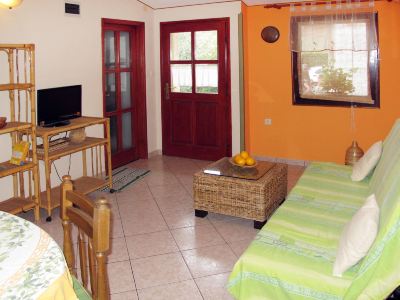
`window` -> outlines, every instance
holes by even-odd
[[[209,30],[207,31],[179,32],[170,34],[170,49],[171,69],[171,91],[177,93],[214,94],[218,94],[218,37],[217,30]],[[192,88],[193,82],[193,71],[195,75],[194,78],[195,89]],[[194,43],[191,42],[194,38]]]
[[[293,91],[293,103],[299,105],[359,106],[374,107],[379,107],[379,56],[377,33],[377,13],[354,13],[352,14],[318,15],[314,16],[295,16],[291,18],[291,38]]]

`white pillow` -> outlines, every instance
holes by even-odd
[[[367,152],[363,155],[363,157],[354,164],[352,173],[351,178],[354,181],[360,181],[364,179],[371,171],[376,165],[378,162],[381,156],[382,150],[382,141],[378,141],[369,148]]]
[[[341,235],[336,257],[333,268],[333,276],[341,277],[343,272],[355,264],[366,255],[368,251],[375,239],[378,231],[379,221],[379,208],[376,201],[375,194],[371,194],[366,200],[364,204],[353,216],[349,223],[347,223]]]

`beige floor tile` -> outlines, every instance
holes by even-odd
[[[116,219],[112,218],[111,220],[111,224],[110,233],[111,237],[114,238],[123,237],[124,235],[122,224],[122,223],[121,219]]]
[[[223,245],[213,246],[208,247],[195,249],[191,250],[183,251],[182,254],[194,278],[223,273],[231,271],[233,266],[237,259],[236,255],[232,251],[227,244]]]
[[[157,255],[170,253],[174,252],[178,252],[179,250],[173,237],[169,231],[159,231],[161,232],[149,233],[145,234],[126,237],[126,241],[129,253],[130,258],[133,259],[147,257]]]
[[[135,285],[133,276],[130,262],[129,261],[116,262],[107,264],[107,269],[109,281],[110,291],[111,294],[125,292],[135,290]]]
[[[252,220],[242,219],[238,219],[231,221],[219,221],[211,220],[217,231],[219,232],[226,242],[231,242],[244,240],[248,240],[249,238],[253,238],[257,234],[258,230],[254,229]]]
[[[110,252],[108,256],[108,263],[123,261],[129,260],[129,258],[127,246],[125,241],[125,237],[122,237],[118,238],[112,238],[110,241]]]
[[[203,225],[201,226],[189,227],[171,230],[172,235],[173,235],[177,243],[180,250],[186,250],[198,248],[215,245],[225,244],[225,242],[212,225]]]
[[[171,211],[193,209],[193,198],[191,197],[187,194],[183,194],[179,196],[163,196],[155,199],[156,202],[159,208],[162,213],[167,213]]]
[[[115,294],[111,294],[110,297],[111,300],[137,300],[139,299],[136,291],[129,291],[127,292],[119,293]]]
[[[152,199],[152,195],[149,189],[146,186],[145,190],[144,188],[139,190],[125,190],[119,193],[117,193],[117,199],[116,197],[119,206],[125,202],[124,200],[127,200],[127,203],[134,203],[135,200],[148,199]]]
[[[177,182],[176,184],[157,186],[150,186],[150,189],[152,194],[154,198],[169,197],[167,196],[174,197],[178,197],[185,196],[187,195],[187,191],[185,189],[181,184]]]
[[[145,258],[131,260],[134,275],[137,288],[140,289],[171,283],[178,282],[185,280],[191,279],[190,273],[180,253],[174,253],[172,254],[167,254]]]
[[[138,200],[132,201],[134,200],[124,200],[119,203],[120,215],[122,219],[139,217],[140,216],[152,215],[155,213],[159,213],[159,209],[155,201],[151,198],[143,198],[145,199]]]
[[[248,247],[252,241],[254,239],[248,239],[250,240],[237,241],[229,243],[228,244],[237,257],[240,257],[243,253]]]
[[[154,212],[156,213],[132,217],[127,216],[127,217],[122,216],[122,224],[125,236],[135,235],[140,234],[155,232],[167,230],[168,228],[163,218],[159,212]]]
[[[227,280],[228,282],[229,273],[220,274],[194,279],[202,295],[204,300],[232,300],[234,299],[230,294],[226,288]]]
[[[164,285],[138,290],[140,300],[199,300],[203,299],[196,285],[192,279],[187,281],[183,281],[178,283],[175,283]]]
[[[189,208],[185,210],[178,209],[174,211],[170,210],[169,210],[163,214],[163,216],[167,224],[170,229],[175,229],[187,227],[206,225],[210,225],[209,219],[205,218],[200,218],[195,216],[193,208]]]
[[[149,187],[163,186],[167,186],[174,185],[179,183],[177,179],[172,172],[166,171],[154,171],[144,178]]]

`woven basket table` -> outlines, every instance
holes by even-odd
[[[194,174],[193,188],[194,192],[194,203],[195,215],[198,217],[205,217],[210,212],[245,218],[254,220],[254,228],[260,229],[266,222],[278,206],[282,203],[286,196],[287,192],[287,165],[276,163],[262,177],[257,180],[252,180],[222,176],[210,175],[201,171]]]

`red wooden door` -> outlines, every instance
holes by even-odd
[[[147,158],[147,144],[145,104],[144,53],[144,23],[104,19],[102,21],[103,43],[103,106],[104,116],[110,118],[110,128],[112,159],[112,166],[115,168],[128,163],[139,158]]]
[[[199,159],[214,160],[231,155],[231,140],[230,93],[229,19],[211,19],[205,20],[161,23],[161,68],[162,102],[163,148],[163,154]]]

